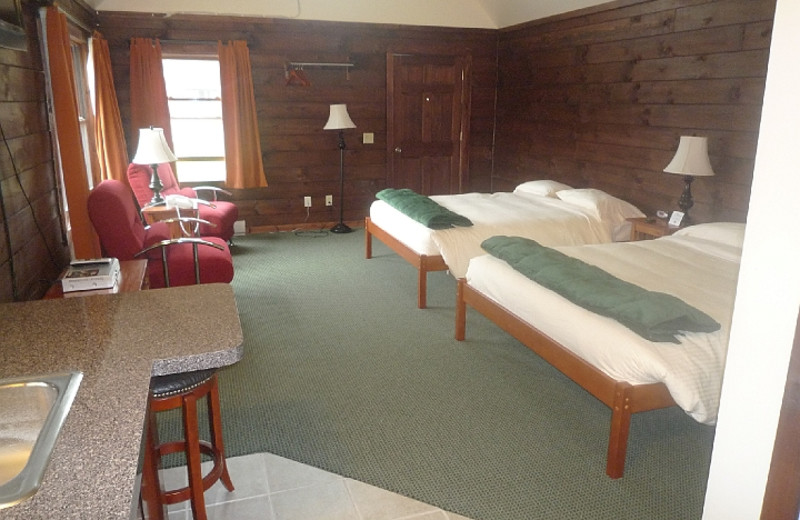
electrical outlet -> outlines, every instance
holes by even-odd
[[[308,208],[312,206],[312,200],[310,196],[305,196],[304,199],[304,207]]]
[[[326,195],[325,198],[325,205],[328,206],[332,206],[333,204],[333,196],[331,195]]]

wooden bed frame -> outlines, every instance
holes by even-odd
[[[418,270],[418,308],[423,309],[427,307],[427,272],[432,271],[443,271],[449,268],[440,255],[421,255],[414,251],[383,229],[371,221],[370,217],[365,217],[365,259],[372,259],[372,236],[377,238],[410,264]]]
[[[458,279],[455,331],[455,338],[460,341],[465,340],[466,318],[466,305],[471,306],[536,353],[602,402],[611,408],[612,412],[607,455],[606,474],[615,479],[623,476],[626,457],[627,443],[630,426],[631,414],[670,407],[676,405],[666,386],[662,383],[635,385],[613,379],[538,330],[511,313],[503,307],[468,285],[465,279]]]

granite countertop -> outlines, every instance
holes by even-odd
[[[83,379],[58,439],[39,491],[29,500],[0,511],[0,519],[96,519],[129,518],[134,507],[138,465],[150,376],[226,366],[241,360],[243,338],[232,289],[227,283],[202,285],[108,295],[0,304],[0,378],[24,376],[78,370],[83,372]]]

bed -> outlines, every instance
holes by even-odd
[[[467,306],[476,309],[612,409],[607,456],[606,473],[613,478],[623,477],[631,414],[678,405],[697,422],[715,424],[735,295],[744,225],[735,223],[711,223],[687,227],[668,237],[644,241],[554,248],[561,252],[595,266],[621,279],[646,289],[672,295],[716,320],[721,327],[716,332],[694,332],[678,335],[676,343],[648,341],[613,319],[598,315],[574,304],[558,294],[537,284],[496,257],[487,254],[471,259],[466,275],[458,281],[455,333],[456,340],[465,340]]]
[[[428,228],[379,199],[370,206],[370,214],[365,220],[365,258],[372,259],[372,238],[377,238],[402,258],[418,270],[418,308],[425,308],[427,303],[427,272],[449,270],[454,277],[459,278],[464,276],[470,258],[483,254],[480,244],[484,239],[497,234],[512,234],[532,238],[548,245],[573,245],[609,242],[613,240],[627,240],[630,235],[630,225],[626,219],[645,216],[634,206],[597,189],[573,189],[569,186],[552,180],[537,180],[521,183],[511,192],[483,193],[431,196],[430,198],[442,206],[471,220],[474,226],[434,230]]]

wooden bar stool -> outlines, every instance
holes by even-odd
[[[204,497],[204,492],[220,479],[228,491],[233,491],[234,487],[227,470],[222,433],[219,397],[216,370],[205,370],[151,378],[142,481],[142,498],[146,504],[149,519],[163,519],[163,505],[190,500],[194,520],[207,520]],[[172,490],[163,490],[158,477],[161,456],[178,452],[185,452],[188,476],[188,486]],[[156,418],[157,412],[181,408],[184,440],[159,443]],[[197,409],[197,400],[206,397],[211,441],[200,439]],[[201,470],[201,453],[213,459],[213,468],[203,477]]]

